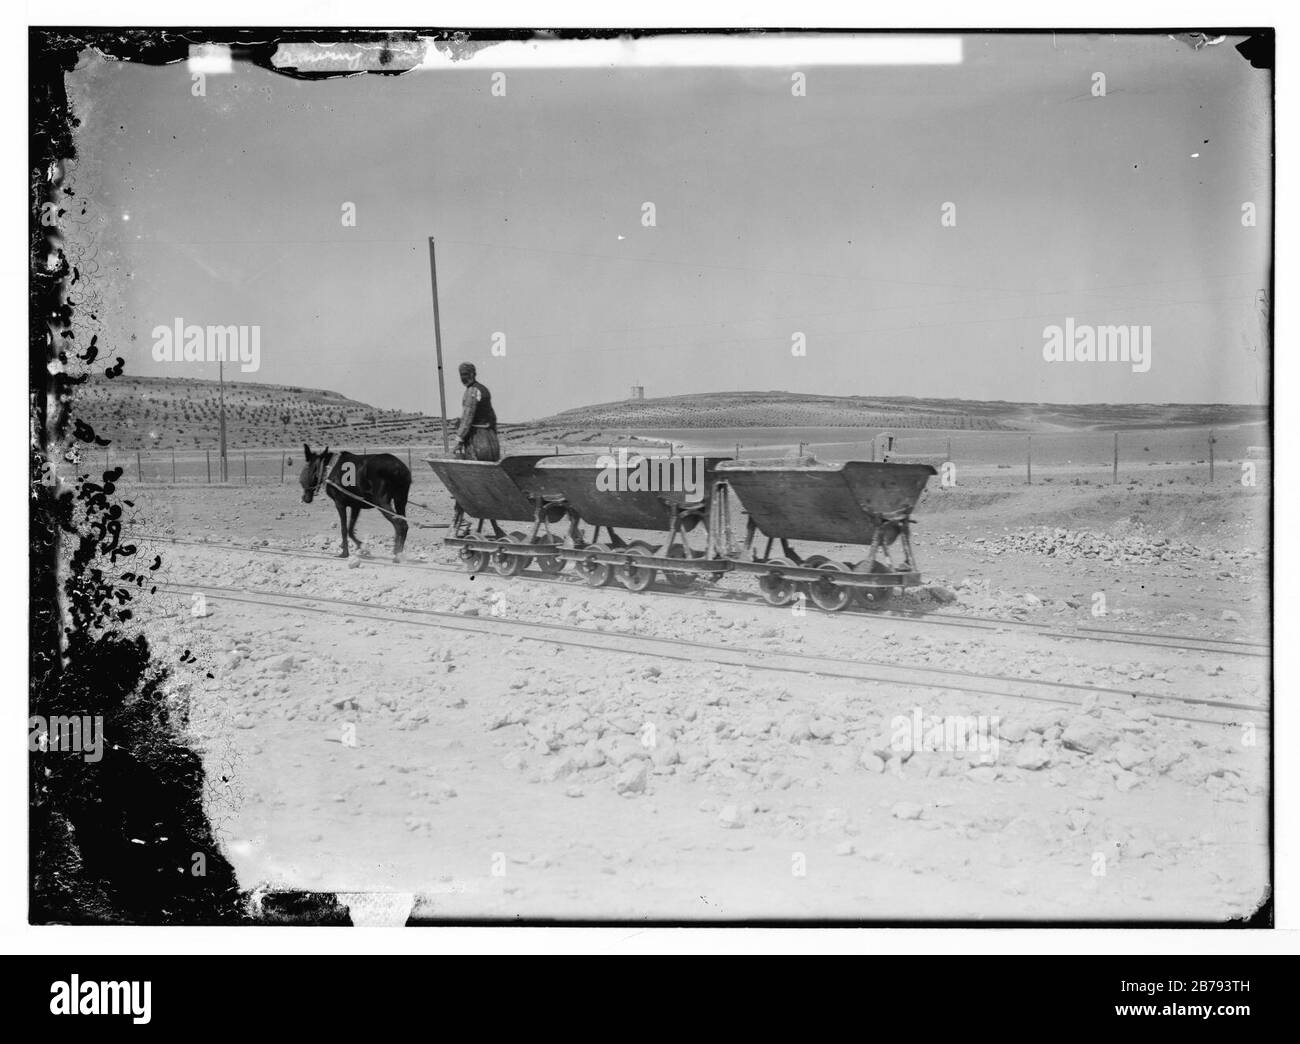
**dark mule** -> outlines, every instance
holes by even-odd
[[[355,524],[361,511],[375,507],[386,513],[395,530],[393,554],[395,561],[402,552],[409,527],[404,517],[412,475],[407,465],[391,454],[358,455],[346,452],[332,454],[327,446],[321,454],[315,454],[304,443],[305,465],[300,474],[303,503],[310,504],[322,487],[337,507],[342,540],[341,558],[349,557],[348,537],[352,539],[360,550],[362,542],[355,536]]]

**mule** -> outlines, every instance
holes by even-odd
[[[308,445],[303,444],[305,464],[300,474],[303,504],[309,504],[323,488],[338,510],[342,546],[339,558],[349,558],[349,537],[361,550],[362,542],[355,534],[355,527],[360,511],[375,507],[388,517],[395,530],[393,556],[396,562],[403,551],[409,527],[404,517],[412,475],[406,464],[391,454],[358,455],[346,452],[332,454],[327,446],[320,454],[313,453]]]

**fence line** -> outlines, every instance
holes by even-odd
[[[1205,466],[1208,482],[1224,481],[1222,463],[1243,461],[1268,462],[1271,452],[1262,431],[1195,429],[1132,430],[1121,432],[1000,432],[948,435],[884,433],[874,436],[850,429],[843,440],[835,439],[833,430],[821,429],[814,433],[794,431],[784,440],[781,429],[765,429],[756,441],[711,439],[708,429],[700,429],[686,442],[674,437],[672,451],[731,454],[738,460],[811,455],[824,462],[855,459],[929,463],[937,467],[949,461],[960,469],[1015,470],[1016,440],[1023,438],[1024,483],[1033,484],[1036,467],[1041,479],[1053,470],[1100,470],[1109,467],[1114,485],[1149,465]],[[251,447],[228,451],[225,461],[210,448],[118,451],[105,446],[102,459],[105,469],[121,465],[128,479],[156,483],[216,485],[231,483],[230,462],[237,452],[242,460],[242,484],[296,483],[300,449]],[[376,447],[376,452],[393,452],[415,470],[424,457],[441,455],[440,445]],[[619,444],[549,444],[557,452],[614,453]],[[1227,481],[1237,478],[1230,467]]]

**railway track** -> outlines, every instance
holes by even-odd
[[[1169,696],[1139,691],[929,667],[908,667],[868,660],[793,653],[643,635],[617,630],[594,630],[567,624],[518,620],[502,617],[481,618],[451,611],[380,605],[360,600],[205,584],[182,584],[160,581],[157,586],[188,598],[197,589],[210,599],[292,611],[379,620],[383,622],[500,636],[504,634],[541,643],[672,660],[870,682],[896,684],[1078,707],[1089,694],[1122,711],[1137,701],[1158,706],[1176,703],[1192,707],[1232,711],[1234,718],[1204,717],[1151,708],[1158,718],[1222,726],[1250,724],[1267,730],[1268,707],[1189,696]]]
[[[959,616],[899,609],[857,610],[852,614],[896,622],[969,629],[995,633],[1007,630],[1038,634],[1046,638],[1070,641],[1103,642],[1153,648],[1172,649],[1210,654],[1259,658],[1271,658],[1271,645],[1264,643],[1082,626],[1069,630],[1054,625],[1001,617],[970,615]],[[335,561],[337,557],[329,553],[270,545],[243,546],[221,541],[199,541],[159,534],[141,533],[139,538],[189,546],[321,561]],[[661,586],[643,592],[643,596],[694,601],[725,601],[740,604],[766,605],[760,597],[748,593],[720,589],[692,592],[666,589]],[[464,576],[463,569],[434,563],[392,562],[388,558],[368,557],[366,562],[388,568],[407,569]],[[571,584],[564,576],[545,576],[539,573],[526,573],[511,579],[548,583]]]

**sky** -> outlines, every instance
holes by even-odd
[[[97,259],[107,354],[124,356],[128,374],[216,377],[216,364],[154,361],[152,330],[176,323],[260,326],[260,369],[227,377],[330,389],[382,407],[438,412],[428,240],[434,236],[449,403],[456,413],[456,363],[475,362],[503,420],[526,420],[585,404],[623,399],[639,384],[647,397],[737,389],[1050,402],[1267,402],[1269,349],[1259,295],[1270,284],[1272,81],[1226,43],[1198,50],[1166,36],[1057,35],[967,35],[958,65],[508,68],[504,96],[493,95],[493,52],[404,74],[302,82],[239,62],[196,95],[185,63],[158,68],[85,56],[68,81],[80,118],[77,175],[100,221]],[[1151,367],[1044,360],[1045,327],[1074,324],[1150,326]],[[1242,225],[1243,202],[1255,205],[1256,225]],[[806,94],[791,89],[802,70]]]

